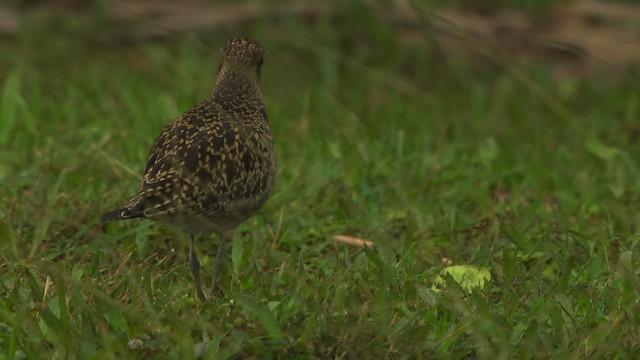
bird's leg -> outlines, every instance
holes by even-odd
[[[213,265],[213,278],[211,292],[212,295],[215,295],[216,291],[218,291],[217,285],[219,273],[221,265],[224,252],[224,247],[227,235],[226,233],[220,233],[220,241],[217,252],[215,261]]]
[[[197,258],[195,250],[195,244],[194,237],[195,236],[191,235],[190,240],[189,265],[191,271],[195,281],[196,291],[197,296],[201,302],[207,300],[202,289],[202,284],[199,270],[200,264]]]

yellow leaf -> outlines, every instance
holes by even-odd
[[[456,265],[443,268],[435,279],[432,289],[437,292],[441,291],[440,289],[446,285],[445,275],[450,275],[455,282],[466,291],[470,293],[477,289],[483,289],[486,282],[491,280],[491,274],[487,268],[473,265]]]

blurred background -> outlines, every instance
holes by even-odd
[[[389,44],[403,48],[428,44],[433,51],[451,61],[466,61],[485,66],[497,61],[496,56],[503,57],[502,61],[516,58],[548,63],[558,78],[588,76],[599,70],[622,72],[640,60],[640,5],[634,1],[560,0],[526,1],[484,0],[480,1],[410,0],[328,1],[319,3],[310,1],[242,1],[102,0],[9,0],[0,4],[0,34],[5,45],[24,37],[24,33],[61,29],[85,33],[85,40],[92,40],[96,46],[149,41],[171,41],[182,34],[197,32],[220,34],[259,28],[262,33],[283,43],[303,45],[304,39],[298,31],[293,31],[294,23],[317,36],[345,29],[344,38],[353,41],[343,44],[345,51],[350,48],[356,53],[367,48],[374,54],[390,51]],[[389,31],[387,43],[380,43],[373,33]]]

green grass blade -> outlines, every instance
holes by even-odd
[[[232,299],[240,306],[250,314],[259,320],[259,322],[266,333],[269,337],[275,340],[279,340],[283,339],[284,335],[275,315],[267,306],[268,305],[262,303],[253,297],[243,294],[237,293],[232,295]]]

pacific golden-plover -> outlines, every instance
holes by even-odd
[[[268,198],[274,183],[276,170],[276,156],[274,143],[260,89],[258,83],[264,52],[258,43],[243,36],[228,41],[221,50],[222,60],[213,92],[210,98],[181,115],[164,127],[151,148],[139,191],[119,209],[104,214],[100,220],[107,221],[140,218],[147,218],[165,223],[190,235],[189,266],[195,281],[197,297],[202,300],[206,299],[203,291],[199,270],[200,265],[195,252],[194,234],[213,232],[219,233],[220,241],[213,267],[212,297],[215,293],[225,245],[229,232],[260,209]]]

